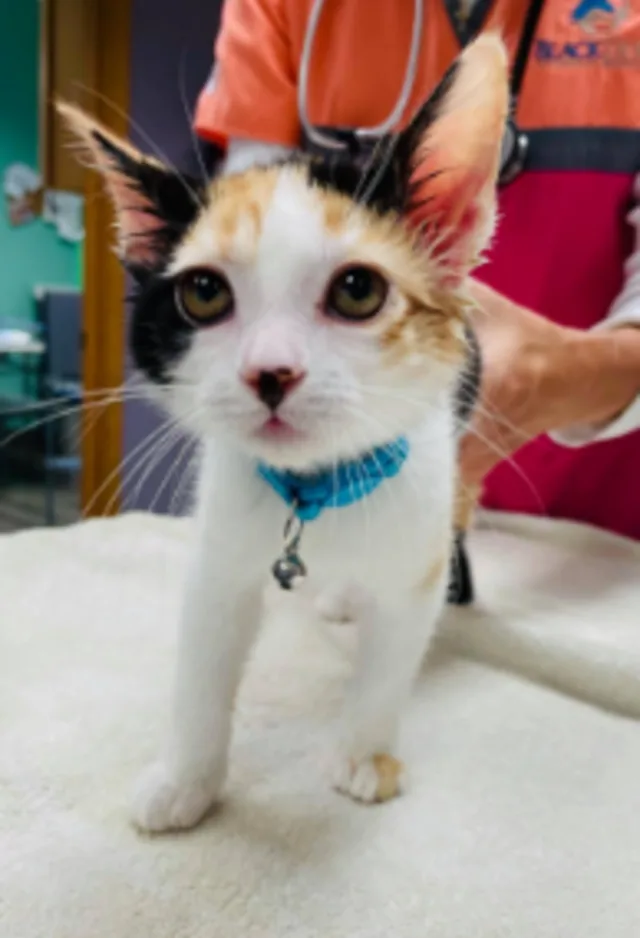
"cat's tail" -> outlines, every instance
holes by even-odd
[[[576,634],[558,629],[540,628],[538,613],[528,615],[521,606],[510,613],[503,609],[500,614],[485,612],[479,607],[449,610],[439,630],[437,644],[444,650],[513,674],[613,712],[629,717],[640,718],[640,663],[635,655],[625,655],[613,644],[582,640]]]

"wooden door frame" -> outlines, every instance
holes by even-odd
[[[120,506],[120,471],[123,448],[123,408],[119,401],[98,409],[94,405],[99,390],[121,388],[125,374],[124,302],[125,276],[113,253],[113,218],[110,205],[97,174],[87,171],[74,180],[75,191],[85,191],[85,229],[83,277],[83,384],[87,394],[87,405],[83,412],[81,498],[83,515],[116,514]],[[41,0],[40,79],[40,104],[39,127],[41,168],[46,186],[69,188],[69,172],[62,178],[55,168],[58,164],[56,147],[61,145],[60,126],[54,113],[53,99],[58,93],[78,103],[117,133],[127,136],[129,107],[132,0]],[[77,43],[78,49],[68,50],[68,42]]]
[[[86,406],[83,411],[81,497],[83,516],[98,516],[117,513],[120,507],[120,469],[123,451],[123,407],[120,401],[97,407],[98,391],[122,388],[125,375],[125,275],[114,254],[113,217],[108,198],[96,173],[87,170],[78,183],[85,193],[85,231],[83,269],[83,385],[86,392]],[[46,184],[55,186],[57,181],[52,170],[54,147],[61,144],[55,140],[53,98],[59,92],[70,98],[118,134],[128,136],[132,0],[41,0],[40,99],[40,135],[41,161]],[[57,87],[56,56],[68,56],[68,50],[61,48],[67,34],[81,45],[64,89]]]
[[[111,207],[97,174],[88,172],[86,177],[84,283],[84,337],[83,370],[84,384],[91,401],[93,390],[122,388],[125,376],[125,275],[114,253],[113,218]],[[128,135],[131,44],[131,0],[88,0],[91,9],[90,64],[91,77],[88,84],[93,94],[88,95],[87,103],[94,115],[118,134]],[[87,407],[83,437],[81,498],[83,510],[88,516],[118,513],[120,506],[120,467],[122,463],[124,418],[123,405],[119,400],[105,407],[100,418],[96,421],[94,407]]]

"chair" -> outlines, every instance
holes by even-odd
[[[54,525],[56,521],[55,500],[57,477],[62,474],[78,476],[81,468],[81,459],[78,453],[70,455],[60,453],[58,443],[59,437],[57,422],[54,418],[56,411],[62,420],[64,410],[76,404],[80,405],[83,399],[81,379],[82,345],[82,293],[72,288],[55,288],[37,287],[34,292],[38,315],[46,348],[42,377],[41,398],[52,402],[51,412],[45,424],[43,461],[45,500],[45,520],[48,525]]]
[[[0,367],[2,375],[5,380],[2,389],[2,402],[5,407],[16,411],[32,404],[37,395],[39,386],[40,362],[43,345],[38,324],[23,318],[13,318],[2,316],[0,320]]]
[[[40,394],[41,374],[41,364],[44,346],[39,331],[38,324],[24,318],[11,318],[3,316],[0,320],[0,490],[11,483],[16,466],[20,466],[21,477],[27,465],[33,465],[33,460],[26,464],[27,450],[22,450],[22,444],[30,439],[24,433],[33,419],[34,405]],[[18,441],[18,453],[13,443],[13,439]]]

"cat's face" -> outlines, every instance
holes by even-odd
[[[221,178],[209,191],[201,213],[178,244],[167,267],[138,297],[133,345],[139,361],[154,353],[172,391],[164,395],[198,435],[223,436],[270,463],[296,466],[363,451],[413,428],[431,408],[449,408],[451,388],[464,357],[463,323],[457,306],[438,289],[429,272],[428,256],[395,217],[380,217],[343,196],[310,183],[306,168],[293,166],[252,170],[241,176]],[[152,320],[160,314],[172,335],[165,347],[153,345],[164,330],[154,330]]]
[[[395,146],[394,154],[364,203],[354,197],[348,167],[337,167],[332,180],[326,166],[301,161],[217,179],[204,188],[137,154],[75,112],[66,111],[73,126],[106,176],[119,213],[123,255],[139,281],[131,338],[135,361],[152,383],[161,387],[163,403],[199,436],[224,438],[270,464],[300,468],[365,451],[392,439],[451,406],[452,392],[465,360],[463,280],[490,232],[493,219],[493,189],[506,104],[504,57],[499,43],[491,38],[473,46]],[[480,142],[462,124],[474,94],[475,131],[483,131]],[[443,185],[444,161],[452,160],[448,183]],[[486,113],[478,128],[478,96]],[[477,88],[478,69],[490,86]]]

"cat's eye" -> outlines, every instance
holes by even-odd
[[[365,266],[351,266],[342,270],[330,283],[325,302],[326,310],[330,315],[353,321],[361,321],[369,319],[376,315],[384,304],[388,294],[389,285],[383,276],[375,270]]]
[[[211,269],[202,268],[187,271],[180,276],[176,283],[176,302],[181,313],[193,326],[211,325],[229,316],[233,312],[234,299],[231,286],[223,275]]]

